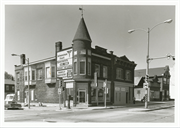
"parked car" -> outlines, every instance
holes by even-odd
[[[18,104],[15,99],[15,94],[7,94],[6,97],[4,105],[5,105],[5,110],[10,109],[20,109],[22,107],[21,104]]]

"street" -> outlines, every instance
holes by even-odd
[[[127,110],[130,108],[125,108],[105,109],[84,110],[76,111],[70,110],[62,111],[55,109],[57,110],[5,110],[5,122],[41,122],[60,123],[64,122],[73,123],[122,123],[120,122],[133,123],[137,122],[140,123],[153,123],[151,122],[158,123],[173,123],[174,121],[174,106],[170,108],[157,110],[144,112],[132,112]]]

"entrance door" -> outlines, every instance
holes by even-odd
[[[79,103],[85,103],[86,101],[86,91],[84,90],[79,90]]]

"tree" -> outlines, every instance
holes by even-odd
[[[14,80],[14,78],[11,74],[7,74],[9,73],[5,71],[5,72],[4,76],[5,74],[5,79],[9,79]]]

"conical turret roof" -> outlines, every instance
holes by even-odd
[[[77,40],[85,40],[91,42],[92,42],[88,31],[83,17],[81,19],[78,27],[76,33],[74,37],[73,42]]]

